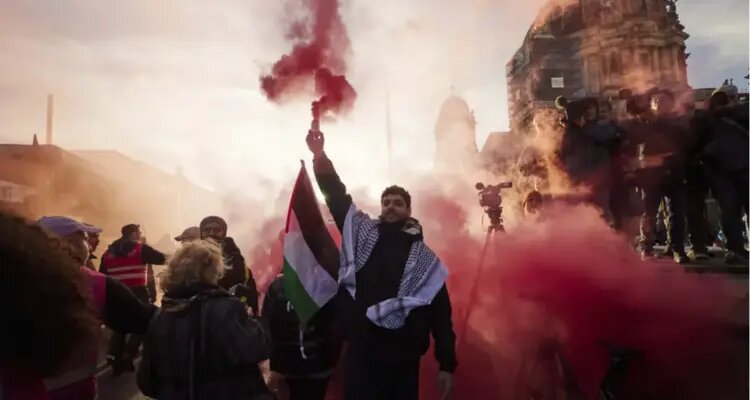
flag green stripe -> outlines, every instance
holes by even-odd
[[[318,306],[305,289],[300,280],[296,272],[285,256],[283,270],[285,291],[288,298],[294,307],[300,320],[300,323],[303,327],[315,313],[319,310]]]

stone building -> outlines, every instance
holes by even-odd
[[[561,95],[573,98],[592,97],[598,99],[606,112],[610,98],[615,97],[621,88],[640,90],[651,86],[668,87],[679,93],[691,90],[687,84],[685,41],[688,37],[678,19],[674,0],[581,0],[573,4],[549,12],[549,5],[542,10],[525,37],[523,42],[506,66],[510,126],[512,130],[528,131],[535,112],[540,109],[554,107],[555,98]]]

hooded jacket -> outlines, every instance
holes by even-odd
[[[255,292],[255,296],[251,296],[248,300],[248,305],[258,312],[257,285],[251,273],[248,268],[240,249],[236,244],[233,238],[226,236],[228,226],[225,220],[216,216],[209,216],[202,220],[199,227],[202,233],[205,226],[209,223],[217,223],[223,228],[225,235],[221,241],[222,252],[225,266],[224,275],[219,281],[219,286],[227,290],[236,285],[243,284],[247,286],[250,290]]]
[[[273,339],[273,348],[270,359],[271,370],[291,377],[302,377],[314,375],[328,375],[338,362],[342,341],[334,320],[334,302],[329,302],[315,314],[304,329],[300,338],[300,323],[295,310],[290,303],[284,289],[284,278],[282,274],[273,281],[264,299],[262,318],[268,328]]]
[[[105,260],[106,262],[107,255],[114,258],[125,257],[133,250],[137,243],[124,237],[122,237],[111,243],[102,258],[99,272],[106,273],[107,266]],[[142,244],[141,263],[143,264],[165,265],[166,261],[166,256],[161,252],[146,244]]]
[[[266,330],[258,320],[248,316],[243,304],[223,289],[206,284],[196,284],[191,286],[170,288],[162,301],[162,309],[154,316],[145,337],[142,363],[137,375],[138,386],[145,395],[162,400],[239,399],[271,399],[257,363],[268,358],[270,351],[270,339]]]

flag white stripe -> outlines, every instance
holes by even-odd
[[[290,222],[289,229],[284,238],[284,256],[288,263],[295,271],[299,280],[307,293],[316,304],[320,307],[324,305],[335,295],[338,290],[338,284],[329,273],[320,266],[312,252],[305,241],[300,229],[296,216],[293,211],[290,214]]]

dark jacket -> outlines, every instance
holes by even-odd
[[[642,172],[657,171],[661,174],[669,174],[678,178],[683,176],[688,160],[688,155],[694,139],[691,129],[690,118],[684,115],[668,115],[664,116],[653,116],[649,119],[644,121],[638,121],[639,127],[632,130],[630,140],[640,146],[639,155]]]
[[[240,250],[231,237],[227,237],[222,240],[221,246],[225,264],[228,269],[226,269],[223,277],[219,282],[219,286],[226,289],[238,284],[245,284],[248,279],[252,280],[253,284],[252,286],[255,287],[254,281],[251,275],[249,276],[245,260]]]
[[[202,399],[252,399],[271,398],[266,387],[257,363],[268,358],[270,350],[270,340],[265,329],[257,319],[248,316],[243,304],[222,289],[214,286],[200,284],[189,287],[179,287],[168,290],[162,301],[162,309],[154,316],[144,340],[143,358],[137,377],[139,389],[147,396],[163,400]]]
[[[223,277],[219,282],[219,286],[227,290],[236,285],[243,284],[256,293],[248,298],[248,305],[257,312],[258,308],[258,303],[257,286],[253,276],[245,262],[245,260],[233,238],[226,236],[228,229],[228,224],[223,218],[216,216],[208,216],[200,222],[199,227],[203,239],[207,238],[203,234],[205,226],[210,223],[215,223],[220,225],[224,232],[224,237],[220,240],[225,264],[227,268]]]
[[[335,367],[339,359],[342,341],[334,320],[334,303],[330,301],[314,315],[305,328],[300,342],[300,324],[296,312],[289,302],[285,293],[283,276],[278,276],[269,288],[264,300],[262,320],[269,329],[273,344],[273,348],[270,359],[271,370],[287,376],[299,377],[314,375],[326,375]],[[304,350],[305,358],[301,357]]]
[[[402,231],[399,226],[382,224],[379,239],[362,269],[356,273],[357,299],[353,299],[345,289],[341,288],[335,299],[337,312],[342,320],[345,338],[349,343],[349,351],[362,353],[365,358],[374,357],[392,360],[414,360],[422,356],[428,349],[430,332],[435,340],[435,355],[442,371],[452,372],[456,369],[455,340],[451,317],[451,303],[445,285],[438,293],[429,306],[413,309],[402,328],[393,330],[379,327],[371,322],[366,315],[366,308],[384,299],[396,297],[411,244],[416,240],[422,240],[421,235],[415,236]],[[316,179],[339,229],[343,230],[344,220],[352,201],[329,159],[324,155],[313,161]]]
[[[581,127],[568,123],[563,135],[560,151],[560,161],[569,178],[575,183],[586,182],[590,176],[605,171],[609,172],[611,155],[618,139],[619,132],[612,123],[590,122]]]
[[[129,333],[140,334],[144,334],[147,330],[149,322],[156,309],[154,306],[141,302],[132,292],[129,288],[119,281],[110,277],[106,277],[106,296],[104,308],[102,311],[102,317],[104,324],[116,332],[124,334]]]
[[[693,127],[695,131],[697,152],[704,163],[714,172],[736,172],[748,169],[749,161],[748,147],[750,143],[746,124],[747,119],[739,118],[732,109],[719,113],[709,111],[696,114],[693,120]]]

